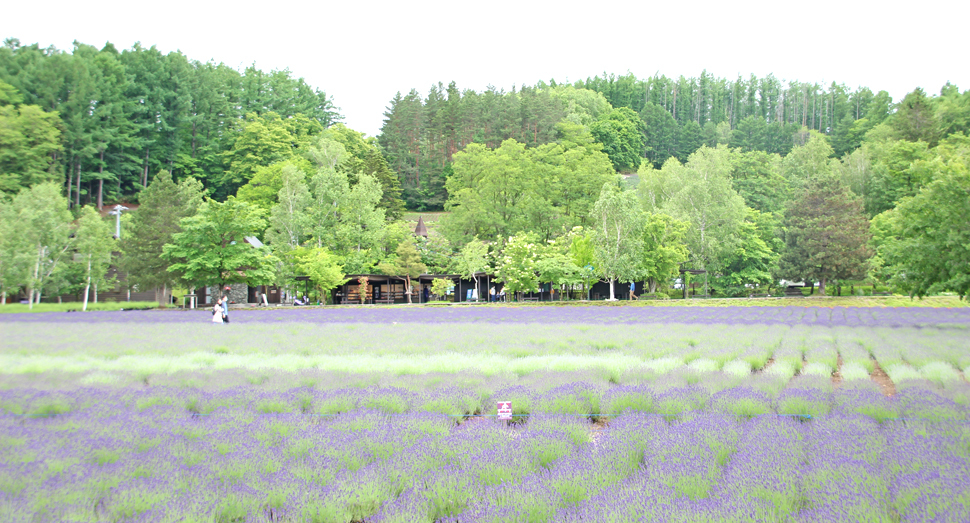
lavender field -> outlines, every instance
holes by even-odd
[[[970,521],[970,314],[967,309],[681,308],[554,307],[439,309],[417,308],[237,312],[229,325],[209,325],[204,314],[142,311],[0,316],[0,521],[305,522],[369,522],[886,521]],[[494,419],[497,400],[513,401],[513,422]]]

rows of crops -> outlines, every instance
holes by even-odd
[[[673,324],[464,323],[232,324],[227,328],[169,322],[131,327],[124,322],[62,327],[48,322],[7,322],[0,350],[0,521],[239,521],[386,522],[439,521],[510,522],[607,521],[965,521],[970,519],[970,352],[961,316],[924,316],[917,327],[787,326],[754,322]],[[513,423],[494,419],[498,400],[513,401]]]

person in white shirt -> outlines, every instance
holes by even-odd
[[[223,324],[223,315],[222,298],[218,299],[212,308],[213,312],[212,323],[219,324]]]

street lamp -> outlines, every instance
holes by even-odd
[[[115,238],[120,240],[120,217],[122,212],[130,209],[125,206],[119,204],[114,206],[112,211],[107,214],[116,216],[116,231]]]

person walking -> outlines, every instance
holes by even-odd
[[[490,297],[490,302],[495,302],[496,300],[496,294],[495,285],[491,286],[489,291]]]
[[[222,315],[223,323],[229,323],[229,318],[228,314],[229,306],[229,297],[224,295],[222,298]]]
[[[630,300],[638,300],[638,298],[635,294],[635,282],[630,282],[629,292]]]
[[[223,317],[223,309],[221,305],[222,300],[220,297],[215,303],[212,310],[213,312],[212,323],[217,324],[221,324],[224,322]]]

